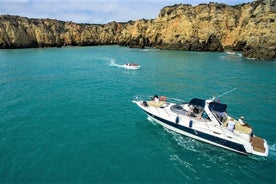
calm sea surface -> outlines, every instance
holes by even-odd
[[[165,51],[150,49],[140,50],[114,46],[104,46],[102,47],[80,47],[10,50],[0,50],[0,183],[148,183],[276,183],[276,60],[266,61],[252,60],[224,53]],[[220,98],[222,102],[228,104],[228,112],[237,117],[243,115],[254,128],[255,133],[268,141],[270,154],[267,158],[251,156],[245,156],[193,140],[167,130],[155,123],[148,121],[146,115],[132,103],[133,95],[163,95],[183,99],[187,101],[194,97],[207,98],[220,95],[235,88],[236,90]],[[140,70],[127,70],[121,67],[125,62],[133,62],[141,64]]]

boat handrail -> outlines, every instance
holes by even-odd
[[[135,101],[136,100],[139,101],[149,99],[152,97],[148,95],[137,95],[133,97]]]
[[[226,92],[220,95],[213,97],[215,99],[223,96],[227,94],[236,90],[237,90],[237,88],[233,88],[233,89]]]
[[[166,101],[178,104],[180,104],[189,103],[185,101],[177,98],[174,98],[166,97]],[[155,95],[137,95],[133,97],[135,98],[134,99],[139,101],[141,100],[146,100],[144,101],[149,100]]]
[[[180,104],[189,103],[185,101],[177,98],[173,98],[167,97],[167,100],[173,103]]]

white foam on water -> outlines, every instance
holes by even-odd
[[[276,143],[271,144],[273,145],[268,145],[269,151],[269,156],[276,158]]]
[[[109,58],[109,63],[110,61],[109,66],[115,67],[122,68],[125,66],[123,65],[118,64],[114,61],[116,60],[112,58]]]

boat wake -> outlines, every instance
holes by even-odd
[[[172,135],[174,140],[176,141],[178,145],[186,150],[188,150],[194,152],[201,152],[199,151],[203,149],[199,149],[199,148],[204,145],[201,143],[200,142],[188,137],[185,137],[181,135],[166,128],[164,128],[165,130],[166,131]]]
[[[124,65],[117,64],[115,61],[115,59],[110,59],[109,67],[110,66],[120,68],[124,68]]]
[[[270,156],[271,156],[276,159],[276,143],[275,143],[271,145],[268,145],[269,149],[269,152]]]
[[[194,171],[192,172],[196,172],[196,171],[193,167],[192,163],[186,160],[180,158],[178,155],[174,154],[175,155],[170,155],[170,160],[176,164],[177,165],[181,165],[188,169],[189,170]],[[189,177],[181,170],[178,171],[185,177]]]
[[[153,125],[157,126],[158,125],[149,115],[147,118],[148,122],[149,120]]]

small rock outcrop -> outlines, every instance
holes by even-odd
[[[130,21],[125,23],[113,22],[104,25],[98,24],[78,24],[71,22],[67,22],[50,19],[35,19],[17,16],[5,15],[0,15],[0,48],[19,48],[42,47],[59,47],[68,45],[79,46],[105,45],[114,44],[135,48],[154,47],[162,49],[188,50],[191,51],[222,51],[227,48],[238,51],[243,51],[243,56],[264,59],[271,59],[276,57],[276,4],[275,0],[257,0],[253,2],[234,6],[216,3],[202,4],[196,6],[181,4],[164,7],[160,12],[157,18],[149,20]]]

